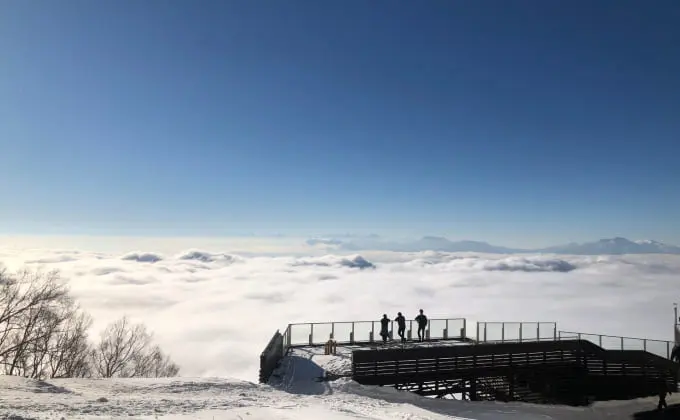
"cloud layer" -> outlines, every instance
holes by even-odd
[[[554,256],[463,254],[436,252],[404,253],[369,251],[356,255],[291,256],[217,252],[194,248],[187,251],[164,253],[153,250],[113,253],[52,249],[0,249],[0,261],[11,269],[29,266],[46,270],[59,269],[69,281],[75,297],[95,319],[93,334],[97,334],[108,323],[124,314],[145,322],[155,333],[156,339],[182,367],[182,374],[188,376],[224,376],[255,380],[258,367],[258,356],[275,330],[285,328],[288,323],[378,319],[383,313],[394,314],[399,310],[412,319],[420,307],[432,318],[465,317],[470,321],[558,321],[558,329],[666,339],[670,339],[672,332],[672,304],[680,268],[680,257],[663,255],[620,256]]]

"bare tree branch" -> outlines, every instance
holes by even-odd
[[[143,324],[132,325],[126,316],[107,327],[96,347],[89,344],[88,331],[92,324],[92,318],[80,309],[71,296],[66,283],[62,281],[56,271],[45,273],[38,271],[23,270],[12,275],[0,268],[0,370],[7,374],[34,378],[79,377],[154,377],[179,375],[179,367],[157,346],[152,346],[152,336]]]

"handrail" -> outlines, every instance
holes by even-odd
[[[483,324],[492,324],[490,325],[499,324],[555,324],[558,322],[552,321],[479,321],[476,323]]]
[[[301,326],[314,325],[345,324],[368,323],[375,322],[379,323],[381,320],[357,320],[353,321],[336,321],[314,322],[290,323],[289,326]],[[428,318],[428,321],[464,320],[467,318],[460,317],[458,318]],[[415,320],[406,319],[407,322],[415,322]],[[390,319],[391,323],[395,320]]]
[[[640,340],[640,341],[644,340],[650,342],[674,342],[669,340],[652,339],[637,337],[625,336],[621,336],[602,334],[591,333],[579,332],[568,331],[560,330],[559,333],[569,334],[597,336],[600,336],[604,338],[614,338],[621,339],[619,338],[634,340]]]
[[[515,342],[532,341],[557,340],[557,323],[550,321],[535,321],[531,322],[525,321],[479,321],[477,324],[477,331],[476,338],[477,342]],[[501,337],[493,338],[488,337],[489,327],[500,326],[500,331],[496,331]],[[549,336],[542,334],[542,326],[549,326]],[[531,332],[525,336],[524,331]],[[511,333],[506,336],[506,332]]]
[[[625,340],[634,340],[642,345],[642,350],[648,351],[648,344],[662,344],[665,348],[666,358],[670,358],[672,348],[675,343],[673,341],[610,335],[557,330],[557,323],[550,321],[481,321],[476,323],[477,336],[475,338],[475,342],[513,342],[573,339],[582,339],[586,337],[597,337],[597,340],[589,340],[601,347],[616,347],[623,350],[633,347]],[[322,342],[314,338],[314,327],[325,326],[328,339],[333,339],[341,343],[368,342],[374,342],[380,327],[380,320],[370,320],[366,321],[311,322],[303,323],[290,323],[283,333],[282,352],[284,356],[292,346],[319,344]],[[442,323],[442,334],[433,338],[441,339],[458,338],[467,340],[467,320],[463,318],[429,318],[426,330],[426,338],[431,339],[432,323]],[[296,326],[309,328],[307,337],[303,341],[293,342],[293,330]],[[365,324],[371,328],[368,332],[368,339],[355,340],[355,327]],[[351,326],[351,332],[345,331],[348,336],[340,340],[336,338],[337,326]],[[489,326],[501,326],[500,337],[488,337],[487,332]],[[456,330],[450,335],[449,328],[452,323],[463,323],[459,335]],[[620,340],[620,345],[603,346],[603,339],[615,339]],[[407,334],[410,339],[415,320],[407,320]],[[390,336],[394,337],[395,321],[390,318]],[[523,331],[530,331],[528,336],[524,336]],[[549,326],[548,331],[541,330],[545,326]],[[517,327],[517,330],[508,329],[508,327]]]
[[[380,320],[363,321],[316,322],[298,323],[289,324],[284,333],[284,353],[292,346],[309,345],[318,345],[326,342],[326,340],[332,339],[339,343],[346,343],[350,344],[364,342],[372,343],[376,341],[380,328]],[[465,318],[429,318],[425,331],[425,339],[467,339],[467,322]],[[415,332],[414,326],[416,320],[406,320],[405,336],[410,339]],[[305,338],[301,341],[298,336],[297,342],[293,343],[293,331],[301,328],[307,329]],[[396,321],[390,318],[389,329],[389,336],[394,339],[396,334]],[[323,327],[325,332],[321,334],[324,339],[319,339],[318,328]],[[355,337],[358,333],[365,337],[359,338]]]
[[[671,354],[674,343],[673,341],[653,339],[649,339],[636,337],[620,336],[601,334],[566,331],[559,330],[558,335],[561,340],[562,335],[575,335],[580,340],[597,337],[597,343],[590,339],[593,343],[604,349],[608,347],[611,351],[615,346],[617,350],[641,350],[639,349],[631,349],[630,342],[633,341],[642,344],[642,350],[660,356],[662,355],[649,350],[648,344],[660,344],[665,347],[665,358],[670,359]],[[610,346],[603,345],[603,338],[608,339],[614,339],[620,342],[614,346]],[[629,346],[625,346],[628,342]]]

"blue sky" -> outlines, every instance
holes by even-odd
[[[158,1],[11,1],[3,2],[0,27],[0,234],[223,235],[253,233],[309,234],[323,232],[373,232],[385,235],[438,235],[528,246],[587,240],[618,235],[680,243],[680,116],[680,3],[676,1],[447,1]]]

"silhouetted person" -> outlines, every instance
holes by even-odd
[[[677,363],[680,363],[680,345],[675,345],[672,351],[669,359]]]
[[[422,309],[419,310],[420,313],[415,319],[418,325],[418,335],[419,341],[423,341],[425,338],[425,331],[427,324],[427,318],[424,314]]]
[[[383,342],[384,344],[385,342],[386,344],[389,333],[388,328],[390,320],[388,319],[386,314],[384,314],[382,319],[380,320],[381,324],[381,328],[380,335],[382,336]]]
[[[400,336],[401,340],[402,343],[406,341],[404,334],[406,325],[406,321],[404,316],[403,316],[401,312],[398,312],[398,316],[394,319],[398,324],[398,335]]]
[[[657,410],[662,410],[662,408],[668,408],[666,400],[666,396],[668,392],[664,384],[660,389],[659,394],[659,400]]]

